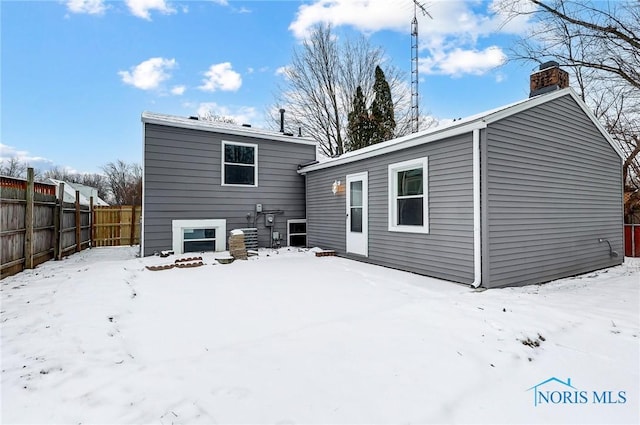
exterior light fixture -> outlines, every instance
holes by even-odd
[[[335,197],[339,191],[341,185],[341,181],[339,180],[334,180],[333,184],[332,185],[332,192],[334,195]]]

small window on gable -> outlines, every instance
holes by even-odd
[[[425,157],[389,165],[388,170],[389,203],[388,207],[389,219],[389,231],[416,233],[428,233],[428,158]]]
[[[222,185],[249,186],[258,187],[258,146],[254,144],[241,143],[237,142],[230,142],[222,141]]]

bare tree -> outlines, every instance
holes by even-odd
[[[238,124],[234,118],[222,115],[216,114],[210,110],[208,110],[203,113],[198,114],[198,119],[200,120],[228,124]]]
[[[72,183],[74,182],[79,183],[77,180],[77,174],[69,172],[67,169],[60,167],[55,167],[50,169],[44,172],[43,175],[44,179],[49,178],[56,180],[59,180]]]
[[[118,205],[140,205],[142,198],[142,169],[140,165],[134,163],[130,164],[118,159],[115,163],[111,162],[102,167],[104,172],[109,189],[112,203]]]
[[[24,178],[28,167],[27,163],[20,160],[16,157],[0,160],[0,175],[7,176],[7,177]]]
[[[283,86],[279,87],[276,101],[278,106],[285,107],[295,127],[300,127],[318,142],[322,153],[331,157],[342,154],[348,144],[347,135],[348,117],[358,85],[360,86],[366,103],[372,98],[376,65],[382,66],[393,95],[398,134],[409,128],[403,124],[409,117],[410,100],[408,90],[398,69],[388,64],[384,52],[381,48],[372,47],[364,37],[355,40],[347,38],[338,40],[330,25],[317,25],[312,31],[310,35],[299,48],[294,49],[290,65],[284,69],[285,82]],[[272,122],[277,123],[279,118],[275,115],[278,108],[272,108]]]
[[[549,59],[555,60],[570,72],[579,94],[618,143],[625,156],[623,167],[624,183],[629,188],[640,189],[640,130],[639,126],[640,110],[640,1],[617,1],[597,2],[589,0],[529,0],[523,3],[504,0],[500,3],[503,13],[510,19],[526,16],[532,24],[530,32],[520,39],[512,50],[512,59],[540,63]]]

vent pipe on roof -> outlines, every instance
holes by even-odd
[[[279,110],[280,114],[280,132],[283,133],[284,133],[284,117],[285,109],[280,108],[282,109]]]

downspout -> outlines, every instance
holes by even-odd
[[[143,141],[142,146],[142,193],[140,219],[140,241],[139,256],[140,258],[144,257],[144,247],[145,243],[144,238],[145,235],[144,226],[145,203],[146,171],[145,157],[146,145],[146,124],[143,119],[142,125],[143,129],[142,134]]]
[[[480,129],[474,129],[472,133],[472,163],[473,185],[473,221],[474,267],[474,280],[471,285],[473,288],[477,288],[481,285],[482,281],[481,254],[481,235],[480,186]]]

